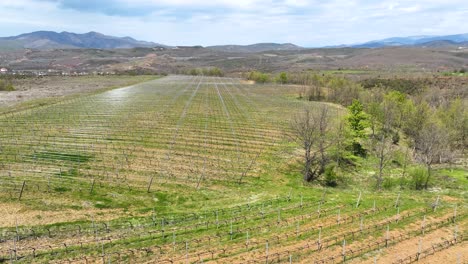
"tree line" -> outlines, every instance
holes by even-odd
[[[414,189],[427,189],[431,183],[434,164],[452,164],[457,158],[466,156],[468,121],[468,115],[465,96],[448,96],[443,100],[433,101],[431,88],[423,85],[421,81],[404,80],[398,79],[366,80],[362,83],[341,77],[311,73],[294,73],[287,76],[288,83],[299,84],[298,98],[302,100],[330,102],[347,107],[347,115],[334,122],[331,114],[330,106],[323,104],[316,110],[306,109],[294,117],[291,122],[293,137],[302,147],[304,154],[304,164],[303,179],[308,182],[319,181],[332,186],[337,185],[337,173],[344,168],[352,167],[358,157],[374,163],[376,171],[374,176],[376,189],[382,189],[386,185],[393,186],[396,180],[401,187],[408,186]],[[401,176],[398,180],[387,176],[386,167],[396,164],[400,167]],[[412,166],[408,166],[416,162],[425,168]]]
[[[186,74],[194,76],[205,76],[222,77],[224,76],[224,72],[219,68],[215,67],[210,67],[206,68],[194,68],[187,70],[186,69]]]

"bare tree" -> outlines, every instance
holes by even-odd
[[[441,156],[449,150],[448,145],[448,136],[447,132],[440,124],[430,121],[420,132],[416,140],[415,145],[418,157],[421,162],[424,163],[427,169],[427,177],[424,184],[424,188],[427,189],[428,185],[431,175],[432,170],[432,166],[434,163],[439,161]]]
[[[304,181],[310,182],[316,180],[321,173],[325,170],[327,159],[326,151],[329,147],[329,143],[327,139],[327,134],[329,131],[329,122],[330,120],[329,109],[327,105],[322,105],[317,111],[312,113],[309,109],[305,109],[302,113],[295,116],[291,123],[292,132],[292,138],[301,145],[304,151],[304,175],[303,177]]]
[[[345,157],[346,149],[346,142],[348,135],[347,136],[346,125],[346,121],[342,118],[340,119],[336,127],[335,132],[333,136],[333,140],[335,151],[336,159],[336,163],[338,167],[341,165],[344,155]]]
[[[382,125],[380,134],[375,136],[371,138],[373,142],[373,150],[378,159],[378,169],[377,182],[376,186],[379,191],[382,187],[383,179],[383,172],[385,168],[388,164],[391,159],[392,154],[394,149],[392,141],[390,136],[393,131],[394,120],[396,115],[394,109],[384,102],[381,106],[380,112],[382,120],[381,119]]]
[[[386,135],[388,134],[383,132],[373,141],[377,141],[375,143],[374,150],[376,155],[378,159],[378,169],[377,182],[376,186],[379,191],[382,187],[382,185],[384,178],[384,170],[385,168],[388,164],[391,159],[392,154],[394,149],[393,146],[391,139]]]

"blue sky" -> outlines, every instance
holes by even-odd
[[[388,0],[331,0],[327,1],[311,0],[213,0],[209,1],[195,0],[35,0],[0,0],[0,36],[10,36],[40,30],[66,31],[80,33],[93,31],[116,36],[129,36],[142,40],[146,40],[171,45],[249,44],[263,42],[293,43],[307,47],[355,43],[395,36],[456,34],[468,32],[468,0],[408,0],[404,1]]]

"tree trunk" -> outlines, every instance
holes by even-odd
[[[427,191],[428,188],[428,184],[431,176],[431,165],[429,162],[427,165],[427,173],[428,173],[425,183],[424,187]]]
[[[306,146],[305,151],[305,156],[304,181],[309,182],[311,177],[311,150],[309,146]]]

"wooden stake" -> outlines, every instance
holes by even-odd
[[[420,237],[418,247],[417,259],[419,262],[421,253],[422,247],[422,240]]]
[[[176,245],[176,238],[175,231],[173,231],[173,250],[175,253]]]
[[[18,199],[21,200],[25,185],[25,181],[24,180],[22,186],[19,197]]]
[[[433,211],[435,212],[438,206],[439,202],[440,196],[438,195],[436,200],[433,205]]]
[[[360,190],[359,194],[356,204],[356,208],[359,207],[362,193]]]
[[[401,192],[400,194],[399,192],[395,203],[395,208],[399,207],[399,201]]]
[[[346,240],[343,240],[343,246],[342,248],[343,262],[347,261],[346,260]]]
[[[149,194],[151,186],[154,178],[154,176],[152,176],[148,185],[147,191]]]
[[[426,219],[426,215],[423,216],[422,228],[421,226],[422,229],[422,233],[424,236],[425,232],[425,227]]]
[[[389,233],[389,225],[387,225],[386,236],[385,241],[386,247],[388,247]]]
[[[90,194],[92,194],[94,187],[95,183],[95,179],[93,179],[92,184],[90,190]]]

